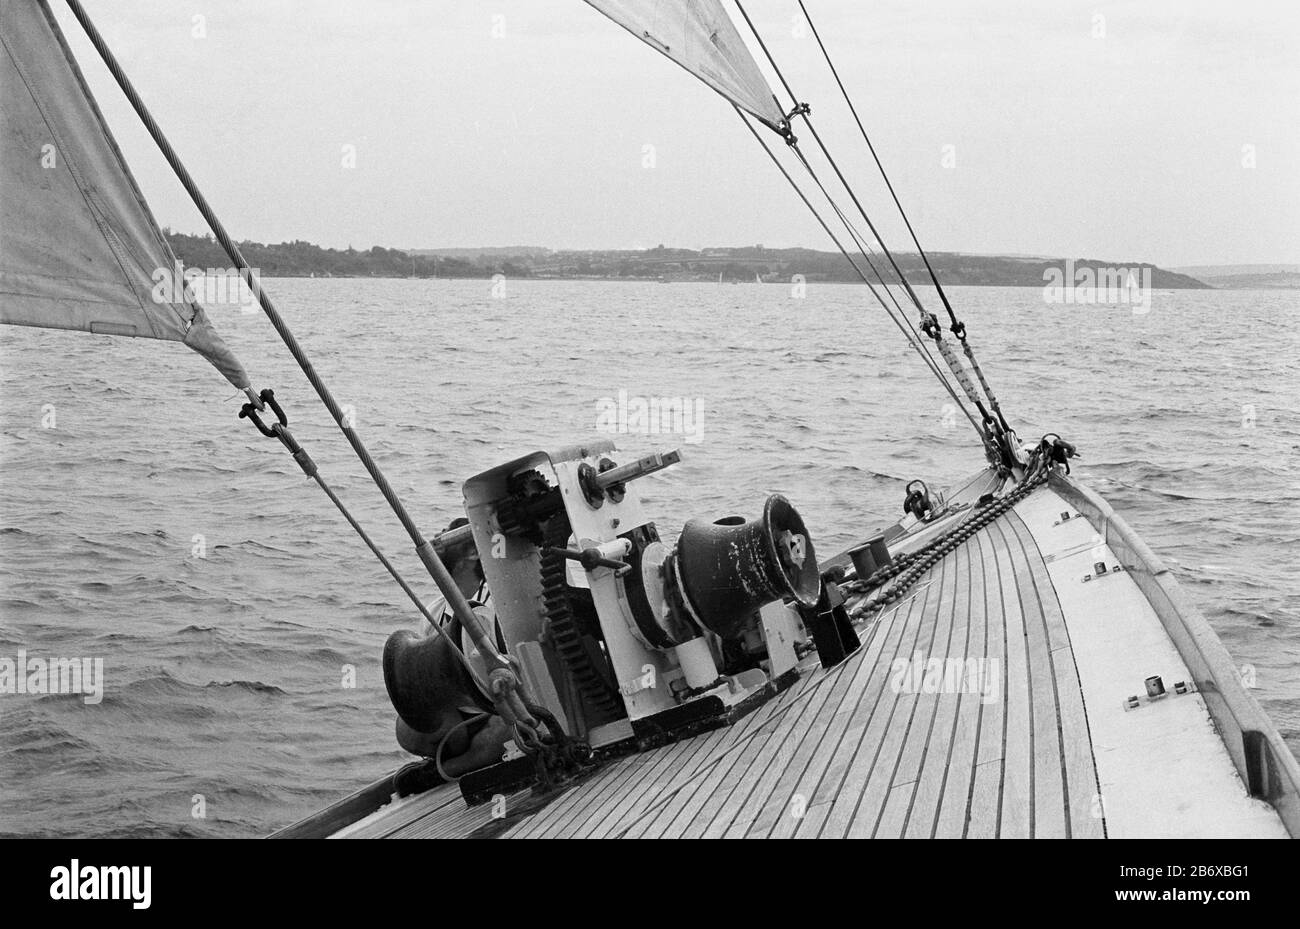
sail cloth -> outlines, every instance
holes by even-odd
[[[720,94],[778,132],[784,117],[767,82],[729,15],[718,0],[586,0],[587,3],[696,76]]]
[[[158,228],[98,108],[45,0],[4,0],[0,5],[0,252],[0,323],[180,341],[204,356],[240,390],[249,385],[248,375],[183,287],[176,258]]]

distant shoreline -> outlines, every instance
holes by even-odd
[[[328,249],[302,241],[275,244],[239,243],[246,261],[264,277],[423,279],[445,278],[490,280],[500,274],[507,279],[664,282],[806,285],[829,283],[862,284],[859,268],[876,284],[900,285],[900,273],[912,286],[931,286],[930,272],[918,254],[897,253],[890,262],[879,254],[872,257],[875,271],[868,271],[859,257],[857,267],[840,253],[798,248],[768,249],[760,245],[724,248],[562,251],[527,246],[483,249],[401,250],[376,247],[366,250]],[[1114,262],[1088,258],[1056,258],[933,252],[927,256],[940,282],[946,286],[1042,287],[1062,284],[1068,289],[1136,287],[1164,290],[1217,288],[1204,280],[1142,262]],[[166,232],[170,245],[187,268],[224,269],[231,262],[213,238]],[[1224,285],[1235,290],[1253,282],[1238,277],[1226,280]],[[1275,277],[1265,284],[1279,289],[1292,286]]]
[[[555,277],[527,276],[518,280],[540,283],[570,283],[687,284],[699,284],[709,286],[759,286],[756,282],[732,281],[719,285],[716,281],[700,280],[678,280],[660,281],[644,278],[600,277]],[[415,277],[396,275],[331,275],[267,274],[262,276],[262,280],[383,280],[458,281],[478,281],[488,285],[492,280],[491,276],[474,277]],[[1211,286],[1197,287],[1153,287],[1154,290],[1191,290],[1276,292],[1281,290],[1300,289],[1300,284],[1293,287],[1234,285],[1230,287]],[[1033,289],[1048,286],[1044,283],[1032,284],[969,283],[941,281],[946,288],[973,287]],[[863,281],[826,280],[807,283],[822,286],[864,287]],[[792,286],[789,281],[763,281],[762,286]],[[916,287],[933,289],[933,284],[928,281],[909,281]]]

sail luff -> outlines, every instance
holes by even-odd
[[[236,388],[249,386],[247,373],[213,328],[204,310],[187,294],[177,259],[163,236],[97,104],[46,0],[7,0],[0,8],[0,323],[177,341],[204,355]]]
[[[686,70],[722,96],[777,132],[783,132],[784,116],[767,81],[743,40],[734,22],[718,0],[584,0],[592,7],[645,43]]]

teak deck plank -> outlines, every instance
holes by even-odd
[[[1031,808],[1031,830],[1035,837],[1065,837],[1067,833],[1065,813],[1063,756],[1060,741],[1057,687],[1048,645],[1046,612],[1034,585],[1032,568],[1022,539],[1013,527],[1020,519],[1012,514],[999,527],[1009,547],[1015,549],[1015,581],[1024,619],[1030,681],[1031,705],[1030,751],[1033,761],[1032,773],[1033,801]]]
[[[387,811],[386,815],[354,826],[348,834],[348,838],[385,838],[404,826],[449,807],[460,806],[461,797],[459,789],[454,785],[442,785]]]
[[[797,684],[733,726],[717,733],[711,751],[672,785],[639,809],[634,807],[609,829],[608,834],[623,837],[638,837],[666,815],[675,818],[677,812],[710,780],[716,782],[717,769],[731,770],[738,758],[751,750],[754,743],[784,728],[777,721],[785,719],[790,711],[802,707],[802,700],[826,683],[826,676],[818,670],[810,669]],[[670,832],[667,836],[676,837],[680,832]]]
[[[592,833],[593,837],[605,837],[616,834],[624,822],[643,814],[662,794],[692,775],[700,764],[708,760],[724,733],[720,730],[654,750],[653,755],[662,755],[664,763],[643,779],[624,777],[616,786],[612,816],[605,819]],[[545,836],[555,821],[558,810],[547,809],[536,817],[539,824],[539,835]]]
[[[641,833],[658,817],[664,804],[671,804],[678,795],[686,794],[716,767],[735,754],[730,749],[791,704],[805,688],[811,686],[818,675],[813,669],[787,691],[774,698],[735,725],[616,762],[617,767],[632,765],[646,769],[643,775],[635,776],[626,771],[610,780],[594,783],[586,790],[571,791],[581,796],[548,806],[533,816],[528,826],[517,828],[509,834],[519,837],[549,837],[557,835],[595,837]]]
[[[995,550],[1007,640],[1007,658],[1004,672],[1006,681],[1001,790],[997,837],[1023,838],[1032,836],[1033,790],[1032,728],[1029,654],[1026,631],[1026,621],[1017,588],[1013,557],[998,519],[986,529]]]
[[[1008,638],[1000,573],[994,541],[988,532],[977,535],[981,559],[984,588],[984,611],[987,622],[985,653],[990,662],[996,660],[999,671],[998,681],[999,689],[998,698],[990,703],[981,703],[977,717],[978,737],[962,837],[996,837],[1001,813],[1007,692]]]
[[[970,560],[966,654],[980,661],[983,675],[976,688],[960,694],[941,774],[936,807],[927,834],[922,827],[923,820],[909,821],[909,835],[952,838],[963,837],[967,825],[985,702],[984,693],[989,685],[989,674],[995,682],[1000,681],[1001,663],[999,658],[995,673],[989,664],[988,643],[989,616],[986,607],[986,586],[984,574],[984,539],[978,534],[965,547]],[[930,779],[935,777],[932,766],[926,770]],[[1000,683],[996,698],[1001,700]]]

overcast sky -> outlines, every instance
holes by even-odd
[[[831,247],[723,99],[578,0],[225,0],[83,0],[233,236],[264,241],[303,239],[335,247],[437,247],[530,244],[559,248],[742,245]],[[806,0],[927,249],[1147,260],[1163,265],[1300,262],[1300,5],[1291,0],[1090,2],[1054,0]],[[863,146],[792,0],[743,0],[800,97],[810,103],[820,132],[854,178],[889,239],[897,232]],[[191,232],[202,226],[59,1],[51,1],[161,223]]]

